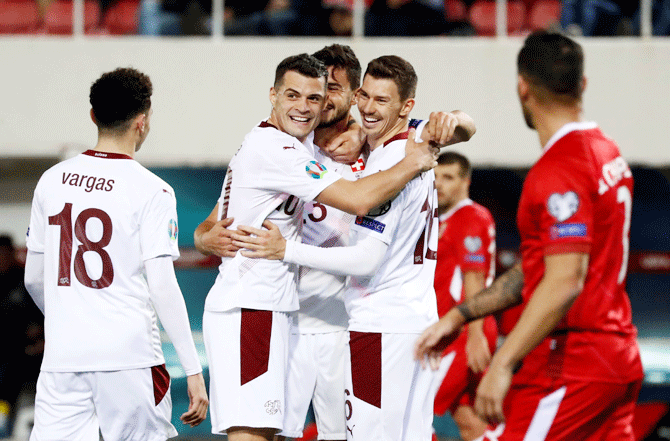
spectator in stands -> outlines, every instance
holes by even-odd
[[[626,0],[563,0],[561,19],[561,26],[568,34],[590,36],[609,36],[630,34],[634,32],[631,24],[640,2]]]
[[[0,349],[0,421],[4,422],[4,427],[0,423],[0,435],[9,435],[11,417],[15,414],[17,399],[22,392],[34,391],[36,381],[39,374],[44,345],[43,328],[43,316],[30,297],[24,286],[24,271],[16,256],[16,249],[10,236],[2,235],[0,239],[0,333],[3,343]]]
[[[366,15],[365,22],[365,35],[370,36],[414,36],[437,35],[449,33],[450,27],[445,17],[443,0],[374,0]]]
[[[224,35],[292,35],[296,16],[292,6],[291,0],[226,0],[224,15]]]

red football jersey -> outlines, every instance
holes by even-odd
[[[521,239],[521,249],[524,278],[523,298],[526,305],[545,273],[544,255],[577,252],[590,254],[584,289],[552,334],[527,356],[516,380],[531,383],[559,377],[594,381],[627,382],[643,377],[636,337],[637,332],[631,320],[631,307],[625,288],[628,254],[633,182],[631,171],[614,141],[606,137],[594,123],[570,123],[561,128],[548,143],[542,156],[529,172],[523,187],[517,218]]]
[[[443,316],[449,309],[463,301],[463,273],[472,270],[485,272],[487,287],[493,281],[495,266],[495,228],[493,219],[488,209],[466,198],[440,217],[440,224],[436,272],[434,284],[437,297],[439,317]]]

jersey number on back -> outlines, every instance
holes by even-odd
[[[74,270],[76,278],[82,285],[95,289],[101,289],[110,286],[114,277],[114,270],[110,256],[103,248],[110,243],[112,232],[112,224],[111,219],[107,213],[99,209],[89,208],[81,212],[77,217],[74,224],[74,235],[81,244],[77,249],[74,260]],[[58,286],[71,286],[71,263],[73,247],[72,204],[67,202],[60,213],[49,217],[49,225],[60,225],[60,240],[58,274]],[[94,280],[89,277],[83,257],[85,252],[93,252],[99,255],[102,262],[102,273],[99,279]],[[98,242],[91,241],[86,234],[86,222],[92,218],[98,219],[102,225],[102,236]]]
[[[426,212],[426,226],[416,244],[414,254],[414,264],[423,264],[424,260],[424,247],[426,250],[425,255],[425,259],[433,260],[437,260],[437,251],[430,249],[430,242],[432,235],[432,231],[437,214],[437,210],[432,207],[433,195],[434,189],[427,198],[422,207],[421,212]]]

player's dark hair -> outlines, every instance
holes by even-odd
[[[362,69],[359,61],[350,46],[347,45],[333,44],[322,49],[314,53],[313,56],[322,62],[327,67],[332,66],[336,68],[341,68],[345,70],[351,87],[354,90],[360,86],[360,80]]]
[[[97,126],[101,129],[123,132],[128,129],[131,120],[141,113],[147,112],[151,106],[152,84],[148,76],[133,68],[118,68],[113,71],[105,73],[91,85],[89,98]]]
[[[280,62],[276,69],[274,85],[275,88],[279,87],[283,83],[284,75],[289,71],[293,71],[305,76],[312,78],[324,77],[326,80],[328,76],[328,72],[323,62],[308,54],[304,53],[292,56],[286,58]]]
[[[536,31],[527,37],[523,46],[518,55],[517,64],[519,73],[527,79],[530,83],[544,87],[551,93],[569,97],[580,101],[583,91],[583,81],[584,57],[582,47],[576,42],[562,34],[544,31]]]
[[[397,56],[388,55],[379,57],[369,62],[365,74],[378,79],[390,79],[394,81],[397,86],[401,101],[404,101],[415,96],[418,79],[415,71],[413,67],[409,62]]]
[[[443,153],[438,157],[437,161],[438,165],[444,165],[459,164],[459,176],[462,178],[467,178],[471,177],[472,171],[472,167],[470,162],[467,157],[457,152],[453,151],[448,151]]]

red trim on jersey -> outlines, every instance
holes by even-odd
[[[154,393],[155,403],[156,407],[160,403],[166,394],[169,388],[170,381],[170,377],[165,365],[166,364],[151,367],[151,372],[152,376]]]
[[[404,140],[408,139],[409,131],[405,131],[395,135],[383,143],[382,147],[384,147],[394,141],[399,140]]]
[[[266,121],[262,121],[259,125],[260,128],[273,128],[279,130],[276,126]]]
[[[591,248],[591,244],[566,243],[550,244],[544,248],[544,255],[560,254],[567,253],[590,253]]]
[[[131,156],[123,154],[118,153],[106,152],[98,151],[90,149],[82,153],[84,155],[101,158],[106,159],[129,159],[134,160]]]
[[[382,355],[382,337],[381,333],[373,333],[350,331],[350,344],[351,368],[353,395],[357,398],[376,407],[381,409],[382,371],[381,363]]]
[[[272,311],[256,310],[243,308],[241,312],[240,341],[240,362],[241,386],[253,380],[268,371],[272,322]]]

